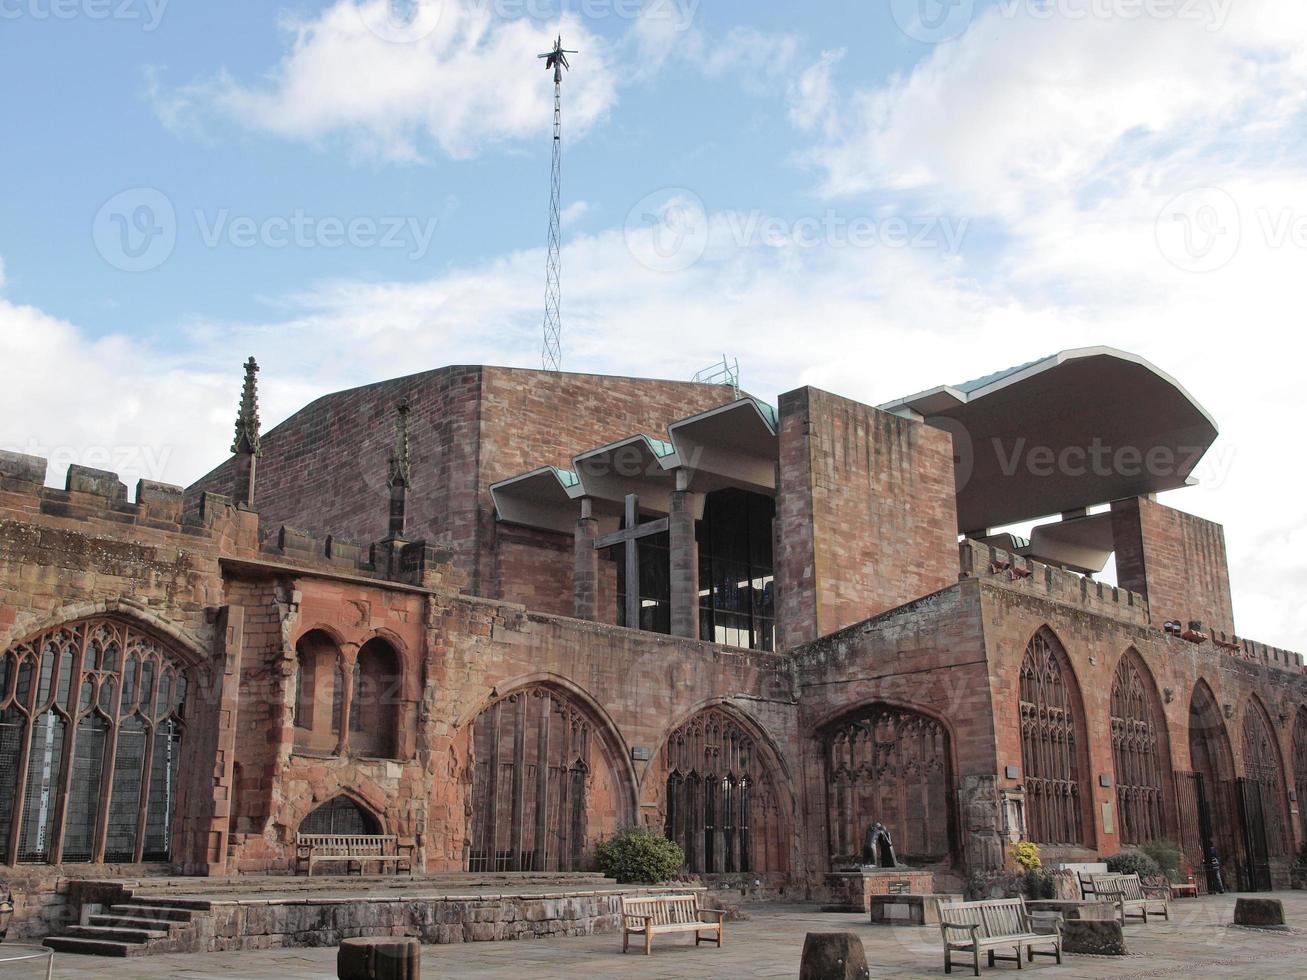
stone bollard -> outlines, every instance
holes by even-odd
[[[380,937],[376,938],[351,938],[343,940],[339,946],[337,960],[337,980],[420,980],[420,942],[413,938]]]
[[[1114,918],[1110,920],[1086,919],[1068,919],[1063,922],[1062,946],[1063,952],[1099,955],[1126,955],[1126,949],[1123,925]]]
[[[855,934],[846,932],[809,932],[806,936],[803,950],[799,980],[868,980],[870,975],[861,941]]]
[[[1266,928],[1271,927],[1282,927],[1286,924],[1281,900],[1262,898],[1237,898],[1233,920],[1236,925]]]

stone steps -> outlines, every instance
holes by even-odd
[[[129,927],[118,924],[110,925],[102,924],[70,926],[64,933],[64,937],[93,939],[144,944],[153,939],[168,937],[169,933],[167,929],[158,930],[149,928]]]
[[[146,954],[148,948],[146,944],[140,944],[118,941],[89,939],[64,936],[51,936],[43,941],[45,946],[58,952],[115,957],[126,957]]]
[[[116,904],[110,907],[109,914],[118,916],[135,917],[176,922],[191,922],[195,910],[182,906],[175,906],[170,903],[159,903],[130,901],[123,904]]]
[[[109,907],[108,911],[87,915],[87,923],[68,927],[62,935],[48,937],[43,944],[59,952],[118,957],[146,955],[156,952],[176,952],[194,937],[194,916],[208,910],[212,904],[206,900],[190,899],[165,900],[153,899],[146,901],[131,898]]]

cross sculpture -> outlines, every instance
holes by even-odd
[[[669,519],[665,518],[643,523],[639,523],[639,500],[637,494],[628,494],[625,498],[625,520],[623,529],[596,538],[594,548],[601,550],[620,544],[625,544],[625,574],[626,588],[625,607],[627,628],[640,629],[640,596],[638,544],[640,539],[668,531]]]

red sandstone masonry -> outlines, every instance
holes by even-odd
[[[779,549],[776,562],[780,608],[778,614],[782,649],[808,641],[935,591],[955,581],[957,526],[951,437],[946,433],[810,387],[785,394],[780,399]]]

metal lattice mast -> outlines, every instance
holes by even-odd
[[[577,52],[563,50],[560,35],[553,50],[538,57],[547,59],[546,68],[553,68],[555,88],[550,215],[543,335],[542,366],[545,370],[557,371],[561,369],[562,356],[561,347],[560,287],[561,271],[561,85],[563,69],[571,70],[565,55]]]

